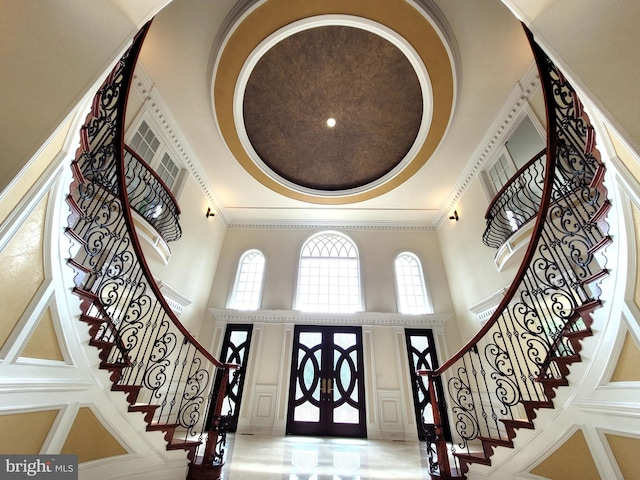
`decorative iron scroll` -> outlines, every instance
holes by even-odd
[[[568,332],[583,333],[589,330],[590,315],[585,307],[597,305],[598,287],[591,288],[591,281],[605,271],[593,254],[607,238],[596,222],[607,192],[600,184],[592,185],[600,166],[593,129],[576,93],[562,74],[531,39],[545,94],[548,120],[547,152],[523,168],[493,203],[487,217],[490,224],[485,235],[485,244],[498,246],[536,210],[532,238],[520,269],[499,307],[487,323],[469,343],[441,367],[433,371],[422,371],[420,375],[446,380],[450,418],[456,445],[448,444],[441,438],[435,441],[438,458],[433,461],[432,474],[449,478],[462,478],[470,462],[486,460],[480,443],[491,445],[508,445],[522,418],[526,423],[535,418],[534,408],[552,407],[553,388],[566,384],[567,365],[577,357],[578,351]],[[508,210],[515,214],[507,217]]]
[[[204,424],[212,397],[212,381],[217,370],[227,372],[232,366],[222,364],[193,338],[172,312],[154,281],[138,242],[130,208],[132,203],[138,205],[145,199],[161,204],[170,212],[166,225],[162,215],[152,211],[150,222],[160,228],[172,223],[173,232],[167,239],[178,239],[180,230],[177,221],[178,207],[134,156],[124,161],[123,130],[127,95],[138,53],[148,26],[138,34],[131,48],[116,65],[96,94],[91,109],[81,130],[81,142],[73,166],[75,180],[68,200],[73,212],[69,219],[69,233],[80,245],[70,262],[79,272],[75,279],[77,291],[83,299],[83,316],[93,322],[91,343],[101,349],[101,367],[111,370],[115,390],[128,391],[130,402],[138,407],[148,405],[152,416],[147,419],[153,426],[175,431],[174,436],[182,435],[183,444],[205,449],[207,443],[215,445],[218,441],[216,431],[210,439]],[[192,460],[202,455],[192,450]]]

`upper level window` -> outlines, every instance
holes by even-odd
[[[516,172],[517,168],[505,145],[501,150],[494,164],[486,172],[495,193],[499,192],[502,188]]]
[[[132,125],[127,134],[126,142],[159,176],[163,181],[169,190],[177,197],[184,183],[184,179],[186,171],[177,160],[178,156],[176,152],[170,147],[170,142],[161,136],[163,131],[153,120],[150,113],[144,112]]]
[[[398,309],[400,313],[407,314],[416,314],[433,313],[433,308],[427,294],[421,262],[415,254],[408,252],[402,252],[396,257],[394,266],[398,298]]]
[[[158,151],[161,143],[146,121],[143,120],[140,124],[129,144],[134,151],[148,163],[151,164],[155,155]]]
[[[507,184],[517,171],[525,165],[545,147],[545,140],[540,131],[544,131],[537,121],[533,122],[534,116],[525,111],[506,141],[497,151],[495,156],[482,173],[481,180],[489,202]]]
[[[264,275],[265,257],[260,251],[253,249],[245,252],[240,258],[229,308],[241,310],[255,310],[260,308],[263,281]]]
[[[313,235],[302,247],[300,256],[296,308],[301,311],[316,312],[353,312],[362,310],[358,252],[354,243],[345,235],[338,232],[328,231]]]

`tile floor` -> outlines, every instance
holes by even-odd
[[[227,438],[226,464],[223,469],[222,480],[388,480],[396,479],[409,480],[429,480],[424,455],[424,444],[416,442],[406,442],[354,439],[306,437],[291,436],[279,437],[235,434]]]

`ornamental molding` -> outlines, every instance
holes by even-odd
[[[468,310],[475,314],[483,325],[487,321],[496,310],[508,289],[504,287],[491,295],[470,307]]]
[[[453,318],[453,314],[432,314],[410,315],[395,313],[373,312],[339,313],[321,313],[303,312],[292,310],[265,310],[245,311],[226,309],[210,308],[209,311],[217,322],[238,323],[302,324],[335,325],[352,325],[393,326],[444,328],[448,321]]]

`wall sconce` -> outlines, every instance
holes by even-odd
[[[215,215],[216,214],[212,212],[210,208],[211,207],[209,207],[206,213],[206,218],[214,217]]]
[[[453,215],[448,218],[451,220],[459,221],[459,217],[457,211],[458,210],[454,210]]]

